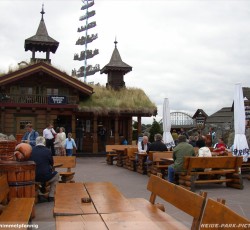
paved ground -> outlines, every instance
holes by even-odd
[[[77,157],[77,163],[75,179],[76,182],[101,181],[110,181],[123,193],[125,197],[130,198],[143,197],[141,198],[149,199],[150,194],[147,190],[146,187],[148,180],[148,176],[133,172],[115,165],[107,165],[104,157]],[[231,208],[237,212],[237,213],[250,219],[250,195],[249,191],[250,187],[250,181],[244,178],[244,189],[242,190],[228,188],[224,185],[204,185],[198,187],[197,192],[201,190],[208,192],[208,197],[216,199],[218,198],[222,198],[226,199],[226,204]],[[55,230],[55,224],[53,216],[53,203],[42,203],[36,205],[36,216],[32,224],[37,224],[39,230]],[[173,216],[187,226],[190,226],[193,219],[186,214],[178,210],[174,207],[166,203],[160,199],[155,202],[162,203],[165,205],[166,212]]]

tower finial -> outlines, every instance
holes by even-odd
[[[42,19],[43,21],[43,15],[45,14],[44,9],[44,4],[42,4],[42,11],[40,12],[42,15],[41,21]]]
[[[116,37],[115,38],[115,43],[114,41],[115,45],[115,49],[117,46],[117,42],[118,44]]]

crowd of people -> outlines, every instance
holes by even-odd
[[[52,156],[70,156],[74,153],[73,152],[74,147],[76,150],[78,149],[75,141],[72,136],[72,133],[68,133],[67,138],[66,137],[65,131],[64,127],[58,127],[55,132],[53,125],[52,123],[48,124],[46,128],[43,130],[42,135],[45,139],[45,145],[51,152]],[[26,131],[22,139],[22,143],[27,143],[31,145],[33,149],[34,148],[36,144],[36,139],[39,135],[39,133],[33,129],[32,124],[30,124],[30,123],[26,125]]]
[[[72,133],[68,133],[67,138],[63,127],[59,127],[55,131],[51,122],[43,131],[42,136],[39,136],[38,132],[33,129],[32,124],[26,124],[26,131],[21,141],[24,143],[30,144],[32,148],[32,152],[29,160],[36,162],[36,174],[35,181],[41,183],[41,188],[39,192],[38,198],[38,202],[43,202],[48,201],[50,202],[54,200],[55,187],[59,180],[59,173],[53,169],[53,156],[72,156],[73,152],[73,148],[77,149],[75,141],[72,137]],[[48,199],[44,196],[43,192],[45,192],[46,183],[50,184]]]
[[[72,156],[74,147],[77,150],[77,145],[75,141],[72,137],[72,133],[68,133],[67,138],[63,127],[58,127],[55,132],[52,124],[49,124],[43,131],[42,136],[39,136],[38,132],[33,129],[32,124],[26,124],[26,132],[22,138],[22,142],[30,144],[32,148],[32,153],[30,159],[36,163],[36,181],[41,182],[44,187],[46,183],[50,183],[50,188],[48,200],[44,200],[43,196],[40,196],[40,202],[49,201],[53,201],[54,197],[55,187],[59,180],[59,175],[53,168],[53,156]],[[199,148],[198,156],[211,156],[211,152],[206,146],[206,142],[205,137],[200,134],[193,136],[189,136],[182,128],[178,134],[174,129],[172,135],[175,144],[171,148],[173,151],[173,157],[174,163],[168,167],[168,179],[170,182],[174,182],[175,172],[181,170],[183,165],[185,156],[195,156],[194,146]],[[167,151],[169,150],[165,143],[163,143],[163,139],[161,134],[156,134],[154,137],[154,142],[150,143],[149,140],[148,134],[144,134],[138,144],[138,153],[153,151]],[[218,138],[219,142],[214,145],[215,151],[224,151],[227,147],[222,138]]]
[[[172,132],[172,136],[175,144],[176,145],[172,146],[174,163],[168,166],[168,181],[174,183],[175,179],[175,171],[181,171],[183,166],[185,156],[193,156],[197,155],[199,157],[211,157],[212,155],[210,149],[206,145],[206,137],[199,133],[194,136],[190,136],[184,131],[183,127],[178,134],[175,129]],[[142,140],[138,142],[138,153],[153,151],[168,151],[167,147],[165,143],[163,143],[161,134],[156,134],[154,137],[154,142],[150,144],[148,137],[148,133],[142,136]],[[215,152],[223,152],[228,148],[224,142],[223,138],[218,138],[218,143],[215,143],[213,147]],[[211,137],[213,134],[212,140],[215,140],[215,133],[210,133]],[[195,147],[199,150],[196,155],[194,148]]]

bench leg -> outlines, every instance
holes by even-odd
[[[240,174],[227,174],[226,177],[227,179],[231,179],[232,177],[232,182],[226,182],[226,186],[229,187],[237,188],[238,189],[242,189],[244,188],[243,183],[242,175]]]
[[[195,183],[194,183],[197,178],[197,176],[196,175],[192,175],[191,178],[190,182],[191,182],[190,186],[190,190],[193,192],[195,192]]]

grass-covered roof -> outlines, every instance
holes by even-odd
[[[144,91],[138,88],[124,88],[120,90],[114,90],[110,88],[106,88],[105,86],[90,85],[94,88],[94,94],[90,97],[80,102],[79,107],[80,111],[88,112],[92,112],[96,114],[121,113],[131,113],[135,115],[141,114],[144,116],[149,116],[156,115],[157,111],[157,108],[155,104],[151,102],[147,95],[146,95]]]

